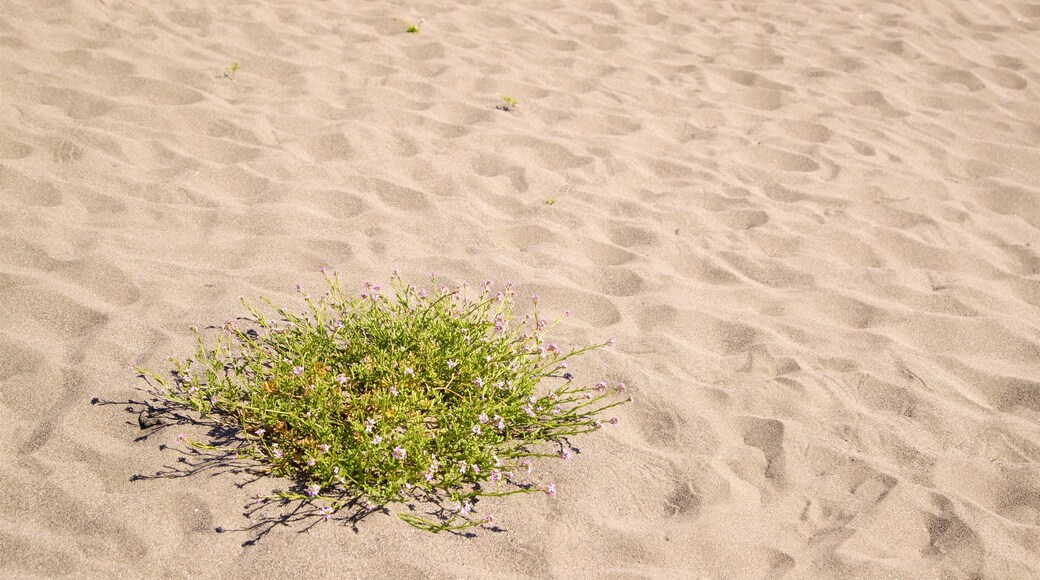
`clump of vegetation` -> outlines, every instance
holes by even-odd
[[[476,288],[439,286],[433,274],[430,289],[407,285],[395,272],[388,291],[367,282],[358,296],[348,297],[337,274],[325,274],[328,289],[316,299],[297,286],[308,308],[299,314],[273,305],[278,320],[243,302],[250,316],[227,321],[213,346],[199,335],[196,356],[176,363],[170,382],[151,372],[170,400],[240,430],[241,452],[268,466],[273,474],[295,479],[296,488],[257,499],[300,500],[311,504],[325,520],[350,505],[369,511],[397,502],[428,505],[426,512],[397,514],[407,523],[428,531],[459,530],[493,523],[492,514],[476,515],[475,504],[481,497],[540,492],[556,496],[555,483],[537,484],[529,480],[533,458],[546,457],[568,459],[573,451],[568,438],[618,422],[617,417],[600,418],[605,411],[628,401],[625,385],[578,384],[567,370],[569,360],[593,349],[614,345],[612,341],[566,350],[546,338],[556,323],[540,317],[538,297],[533,296],[533,314],[518,320],[514,313],[515,292],[510,285],[497,292],[489,280]],[[212,449],[200,442],[188,442],[199,449]]]
[[[226,66],[223,72],[223,77],[231,80],[235,80],[235,74],[240,70],[240,66],[238,62],[233,62]]]
[[[556,205],[558,202],[558,198],[554,196],[549,196],[544,199],[544,204],[550,206]]]
[[[519,103],[519,101],[512,97],[507,95],[503,95],[500,97],[504,103],[495,107],[500,110],[509,112],[515,110]]]

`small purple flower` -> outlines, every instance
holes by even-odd
[[[324,521],[329,521],[332,511],[331,507],[325,507],[319,508],[319,513]]]
[[[300,366],[294,366],[292,370],[292,374],[296,376],[297,376],[301,375],[304,371],[304,367]]]
[[[460,474],[465,474],[468,470],[469,466],[466,462],[462,461],[461,460],[458,464]]]
[[[307,465],[312,467],[316,464],[316,460],[312,458],[309,458],[306,463],[307,463]]]
[[[546,488],[545,492],[549,498],[555,498],[557,494],[557,489],[555,483],[549,483]]]
[[[284,454],[282,450],[280,449],[279,448],[277,443],[275,443],[274,445],[273,443],[272,455],[277,459],[278,459],[282,458]]]
[[[562,412],[562,405],[559,405],[559,404],[554,407],[552,412],[555,414],[560,414],[558,413]]]
[[[530,459],[523,459],[520,463],[521,466],[525,468],[527,473],[531,473],[532,469],[532,463]]]
[[[474,385],[479,388],[482,388],[484,383],[482,379],[478,377],[479,378],[474,379]]]
[[[372,446],[373,445],[377,445],[381,443],[382,441],[382,437],[378,435],[376,435],[371,441]]]
[[[364,428],[366,432],[371,433],[375,425],[375,421],[372,419],[366,419],[364,423]]]
[[[317,496],[320,491],[320,486],[316,484],[307,487],[305,491],[308,496],[313,497]]]
[[[414,374],[415,374],[413,369],[409,367],[405,369],[404,374],[410,376],[414,376]]]
[[[560,350],[559,346],[554,343],[549,343],[546,347],[546,349],[550,352],[554,354],[559,354]]]
[[[565,449],[561,451],[560,456],[561,460],[566,460],[570,459],[572,455],[570,451],[566,449]]]
[[[487,415],[485,413],[481,413],[478,418],[478,420],[481,424],[485,424],[488,423],[489,419]]]
[[[480,469],[478,465],[473,463],[470,467],[474,474],[478,474],[480,473]]]
[[[496,423],[495,424],[497,428],[502,432],[505,428],[505,423],[504,418],[496,414],[495,419]]]
[[[345,385],[348,380],[347,376],[346,375],[341,373],[341,374],[336,377],[337,382],[341,385]]]
[[[319,446],[322,450],[324,453],[328,453],[330,449],[330,445],[328,444],[323,444]]]
[[[526,414],[532,417],[536,417],[536,415],[533,408],[531,404],[526,404],[522,409]]]
[[[401,460],[405,458],[406,454],[406,450],[400,446],[396,446],[392,452],[392,456],[396,459]]]
[[[186,441],[186,435],[182,433],[176,436],[176,440],[179,444]]]
[[[616,340],[614,337],[610,337],[606,342],[606,346],[611,347],[615,346],[616,342]]]
[[[259,428],[254,431],[255,436],[262,437],[266,431],[262,428]]]
[[[297,283],[295,286],[295,291],[298,293],[302,293],[304,289],[304,287],[302,283]]]
[[[489,474],[489,480],[493,482],[497,482],[501,480],[502,474],[500,470],[496,469],[492,469]]]
[[[599,420],[595,420],[592,425],[594,429],[601,429],[602,427],[602,422]]]
[[[469,501],[467,501],[463,504],[462,505],[459,513],[462,515],[466,515],[471,511],[473,506],[472,505]]]
[[[492,525],[494,523],[495,519],[493,515],[492,514],[488,514],[482,521],[482,526],[484,527],[488,527]]]
[[[480,435],[482,430],[479,424],[475,424],[471,429],[472,433],[476,435]]]
[[[328,270],[329,269],[325,266],[323,266],[319,268],[319,272],[323,274],[326,274]]]
[[[616,387],[616,391],[619,393],[626,393],[627,391],[627,387],[624,382],[620,382]]]
[[[396,396],[400,393],[399,392],[395,387],[391,386],[389,389],[389,393],[390,392],[392,396]]]
[[[531,298],[532,302],[534,305],[538,305],[540,301],[540,297],[536,294],[532,294]]]
[[[446,364],[449,369],[453,369],[458,364],[457,361],[453,360],[449,360],[445,362],[447,363]]]

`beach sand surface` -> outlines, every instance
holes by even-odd
[[[0,5],[0,577],[216,577],[977,578],[1040,578],[1040,4],[1031,0],[797,1],[421,1],[417,2],[34,0]],[[350,288],[387,281],[393,268],[419,284],[431,270],[450,282],[513,281],[523,297],[537,292],[550,316],[573,311],[554,334],[564,346],[617,338],[617,346],[580,359],[571,369],[580,381],[626,382],[635,402],[618,410],[619,424],[576,440],[575,458],[537,462],[531,481],[560,486],[555,500],[539,494],[481,501],[503,529],[472,536],[421,533],[389,514],[375,514],[353,528],[333,521],[276,526],[257,540],[244,511],[252,496],[285,484],[214,469],[185,477],[149,477],[182,465],[177,433],[202,438],[202,428],[142,429],[128,401],[146,401],[148,387],[126,365],[169,370],[168,358],[193,354],[192,326],[216,325],[243,312],[239,297],[299,304],[293,286],[320,287],[322,266],[338,268]],[[499,110],[502,94],[520,101],[514,111]],[[418,35],[404,30],[424,18]]]

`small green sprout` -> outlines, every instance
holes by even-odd
[[[519,105],[519,101],[512,97],[507,95],[503,95],[500,97],[505,104],[496,106],[500,110],[507,111],[512,111]]]
[[[556,205],[558,203],[558,199],[554,196],[549,196],[544,200],[544,204],[550,206]]]
[[[425,20],[423,17],[417,24],[410,24],[406,29],[407,33],[415,34],[420,32],[421,26],[424,24]]]
[[[226,66],[223,72],[223,77],[231,80],[235,80],[235,74],[240,70],[240,66],[238,62],[233,62]]]

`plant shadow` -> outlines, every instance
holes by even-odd
[[[206,447],[159,445],[160,450],[177,455],[174,460],[150,474],[133,474],[129,480],[134,482],[207,476],[235,476],[235,487],[243,489],[261,480],[275,477],[260,463],[241,454],[246,447],[239,427],[221,423],[215,420],[193,417],[185,408],[161,397],[155,387],[149,383],[150,389],[139,389],[147,396],[142,400],[107,400],[96,397],[91,399],[91,405],[122,407],[123,411],[133,416],[126,424],[140,427],[141,435],[134,438],[134,442],[140,443],[149,441],[158,434],[169,429],[188,426],[205,429]],[[332,521],[350,526],[355,533],[360,533],[359,522],[375,512],[390,513],[383,507],[368,509],[355,498],[342,494],[332,498],[343,506],[333,514],[327,513],[310,501],[272,496],[259,496],[245,506],[242,515],[250,522],[246,525],[232,528],[219,526],[213,530],[218,533],[238,533],[247,535],[241,546],[254,546],[276,528],[287,528],[299,533],[306,533],[321,522]],[[305,490],[304,481],[289,481],[289,491],[301,496]]]

